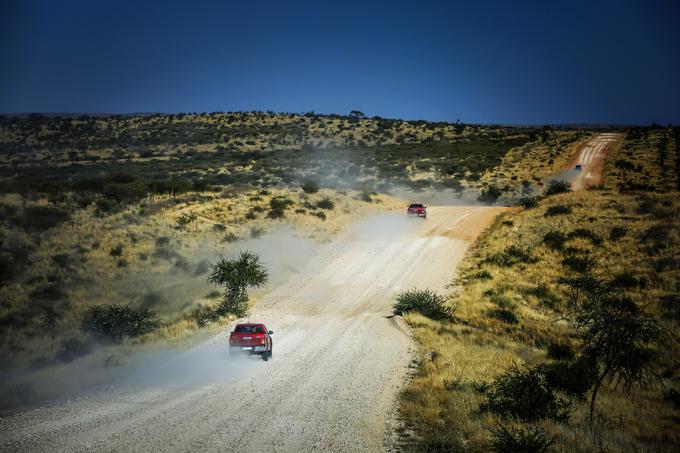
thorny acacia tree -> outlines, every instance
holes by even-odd
[[[231,260],[222,258],[212,266],[212,270],[208,277],[208,282],[224,288],[224,295],[217,309],[217,315],[222,316],[233,314],[239,317],[246,316],[248,308],[248,298],[247,289],[253,287],[261,287],[267,282],[269,275],[258,255],[250,251],[241,251],[239,257]]]

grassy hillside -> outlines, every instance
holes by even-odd
[[[406,317],[420,346],[420,355],[411,383],[402,395],[401,413],[406,423],[402,433],[403,449],[421,451],[574,451],[676,451],[680,435],[676,427],[680,416],[680,369],[678,345],[680,314],[680,222],[677,215],[680,204],[677,188],[677,131],[640,129],[629,131],[626,139],[607,161],[603,190],[555,195],[542,199],[536,207],[516,210],[502,215],[471,249],[457,280],[457,290],[447,303],[456,309],[455,321],[436,321],[413,312]],[[626,367],[649,362],[648,374],[618,375],[614,380],[605,379],[599,391],[592,423],[589,419],[589,407],[596,377],[606,366],[585,359],[603,351],[587,349],[594,324],[579,323],[587,309],[606,307],[626,316],[605,316],[600,328],[618,329],[622,336],[638,330],[623,326],[635,317],[662,328],[662,335],[635,344],[637,352],[624,356]],[[634,164],[621,165],[622,158]]]
[[[41,367],[73,360],[90,352],[95,340],[80,328],[91,307],[118,304],[160,320],[149,325],[154,333],[140,337],[182,337],[204,325],[203,312],[216,304],[220,295],[205,283],[211,257],[236,251],[247,241],[286,225],[314,240],[325,240],[342,229],[349,221],[376,209],[402,208],[404,200],[396,200],[387,194],[393,187],[466,189],[479,187],[482,175],[503,162],[507,153],[519,147],[533,157],[533,148],[577,136],[578,132],[553,132],[540,129],[484,126],[368,118],[254,112],[106,117],[0,117],[0,362],[8,369],[13,366]]]

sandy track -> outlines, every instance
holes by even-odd
[[[130,382],[72,401],[0,418],[0,450],[5,451],[263,451],[385,451],[385,433],[399,387],[403,384],[413,346],[409,337],[389,315],[394,295],[410,287],[444,290],[469,245],[503,208],[467,207],[431,207],[429,219],[405,219],[402,213],[369,219],[323,249],[302,271],[259,301],[250,319],[266,321],[275,332],[274,360],[266,363],[256,359],[227,359],[224,334],[168,362],[138,371]]]
[[[570,164],[568,170],[573,170],[578,163],[582,166],[582,170],[574,175],[571,181],[574,190],[583,190],[590,186],[596,186],[600,183],[604,161],[605,157],[612,146],[622,139],[622,135],[617,133],[601,133],[586,142],[578,148],[574,159]]]

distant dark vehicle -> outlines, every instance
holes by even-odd
[[[415,203],[408,206],[407,211],[407,215],[410,216],[416,216],[426,218],[427,216],[427,207],[422,204],[418,203]]]
[[[259,354],[263,360],[267,361],[272,358],[272,354],[273,344],[271,336],[274,332],[267,329],[264,324],[254,323],[248,323],[244,324],[238,324],[230,334],[229,343],[229,351],[230,355],[238,353]]]
[[[575,167],[576,172],[577,171],[581,171],[582,170],[582,166],[581,164],[577,164]]]

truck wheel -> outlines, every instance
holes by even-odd
[[[270,356],[269,352],[266,351],[262,353],[262,357],[264,361],[268,361]]]

